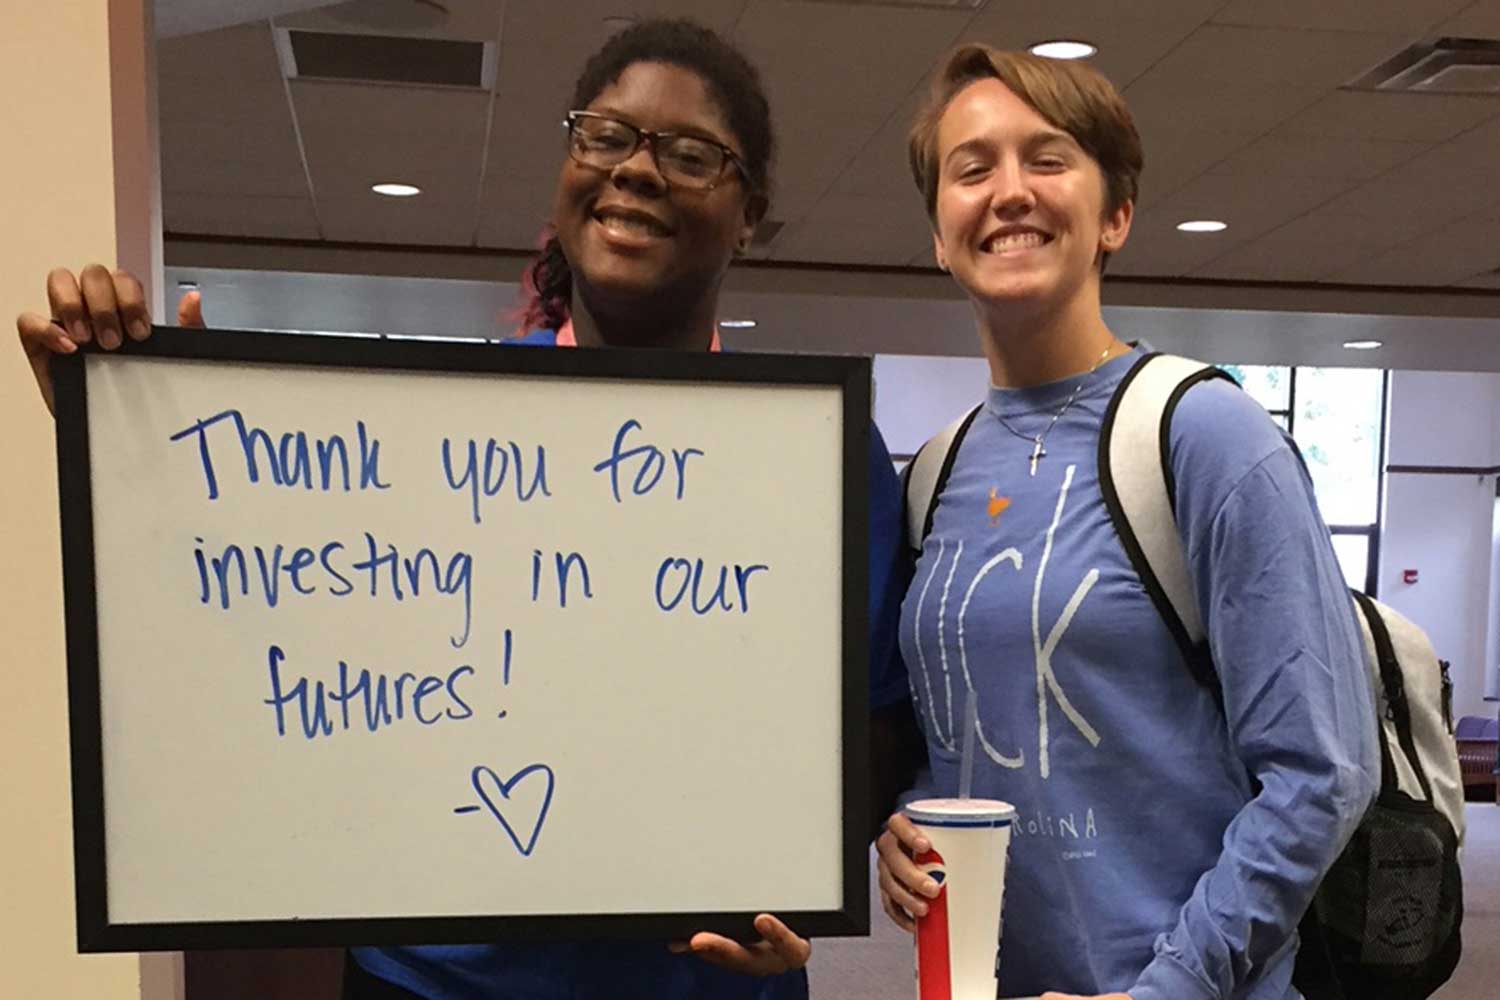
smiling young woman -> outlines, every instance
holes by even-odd
[[[709,29],[686,21],[648,20],[624,29],[587,60],[566,111],[567,137],[552,208],[553,234],[527,275],[523,344],[538,346],[648,347],[704,351],[718,348],[715,320],[722,277],[737,254],[745,250],[767,207],[773,139],[769,106],[757,72],[741,53]],[[744,943],[705,933],[671,946],[661,941],[509,942],[475,946],[359,948],[346,968],[346,1000],[518,998],[545,1000],[806,1000],[809,944],[768,913],[754,920],[761,940]],[[61,268],[48,276],[48,316],[32,312],[18,318],[17,329],[44,399],[51,401],[47,357],[96,338],[107,351],[151,333],[140,282],[93,264],[77,276]],[[906,680],[895,657],[895,614],[906,580],[898,487],[887,447],[872,425],[869,456],[870,688],[873,745],[880,754],[886,719],[910,719]],[[192,292],[179,308],[179,325],[203,326],[199,296]],[[766,836],[779,835],[768,818]],[[850,819],[875,826],[870,816]]]
[[[1222,698],[1194,676],[1113,528],[1098,470],[1101,429],[1115,392],[1150,348],[1125,344],[1107,327],[1101,306],[1101,272],[1129,235],[1143,156],[1129,112],[1109,82],[1088,67],[970,45],[956,51],[935,75],[933,92],[911,132],[910,164],[928,210],[937,257],[970,298],[993,384],[954,453],[901,611],[901,641],[931,766],[918,797],[952,797],[959,785],[953,714],[971,693],[979,710],[974,795],[1009,801],[1019,812],[1008,871],[999,970],[1002,994],[1153,1000],[1292,1000],[1298,923],[1319,881],[1368,807],[1379,771],[1369,687],[1351,606],[1306,474],[1289,439],[1250,398],[1222,379],[1199,382],[1181,395],[1164,445],[1173,505]],[[911,859],[929,845],[899,813],[879,839],[881,899],[891,918],[908,929],[939,889]]]

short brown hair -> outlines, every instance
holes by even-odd
[[[971,83],[986,79],[997,79],[1055,127],[1067,132],[1099,165],[1106,181],[1106,210],[1112,213],[1127,201],[1136,201],[1143,164],[1142,144],[1127,106],[1112,84],[1100,73],[1082,63],[1043,58],[1026,53],[999,50],[987,45],[967,44],[953,50],[934,77],[929,97],[913,122],[909,137],[909,157],[913,177],[924,198],[929,218],[935,220],[939,172],[937,141],[938,126],[950,102]]]

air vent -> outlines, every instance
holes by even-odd
[[[759,223],[752,237],[752,246],[761,247],[769,245],[777,236],[785,225],[784,221],[765,219]]]
[[[1442,38],[1435,41],[1413,45],[1348,85],[1351,89],[1431,93],[1490,95],[1500,97],[1500,42],[1486,39]]]
[[[485,89],[491,88],[495,74],[495,54],[492,42],[372,34],[338,33],[278,28],[278,49],[284,74],[290,79],[312,79]]]

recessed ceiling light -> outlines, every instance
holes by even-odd
[[[720,321],[719,326],[725,329],[751,329],[757,327],[757,321],[750,319],[729,319]]]
[[[378,194],[393,197],[411,197],[420,193],[420,189],[412,185],[400,183],[380,183],[372,186],[371,190]]]
[[[1194,233],[1214,233],[1223,231],[1228,228],[1226,223],[1216,220],[1190,220],[1178,224],[1176,228],[1180,231]]]
[[[1357,350],[1373,350],[1383,347],[1383,342],[1378,340],[1352,340],[1343,343],[1344,349]]]
[[[1034,44],[1028,49],[1033,55],[1060,60],[1074,60],[1088,58],[1097,53],[1097,47],[1087,42],[1075,40],[1051,40]]]

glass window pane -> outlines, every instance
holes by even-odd
[[[1284,430],[1289,430],[1290,419],[1288,415],[1284,414],[1272,414],[1272,420]]]
[[[1283,366],[1223,365],[1222,368],[1237,380],[1248,393],[1268,410],[1289,410],[1290,368]]]
[[[1348,586],[1361,591],[1365,591],[1368,566],[1369,546],[1368,536],[1361,534],[1339,534],[1332,537],[1334,551],[1342,570]]]
[[[1381,371],[1368,369],[1298,368],[1295,421],[1295,437],[1308,465],[1322,514],[1328,524],[1373,524],[1377,520],[1383,375]]]

